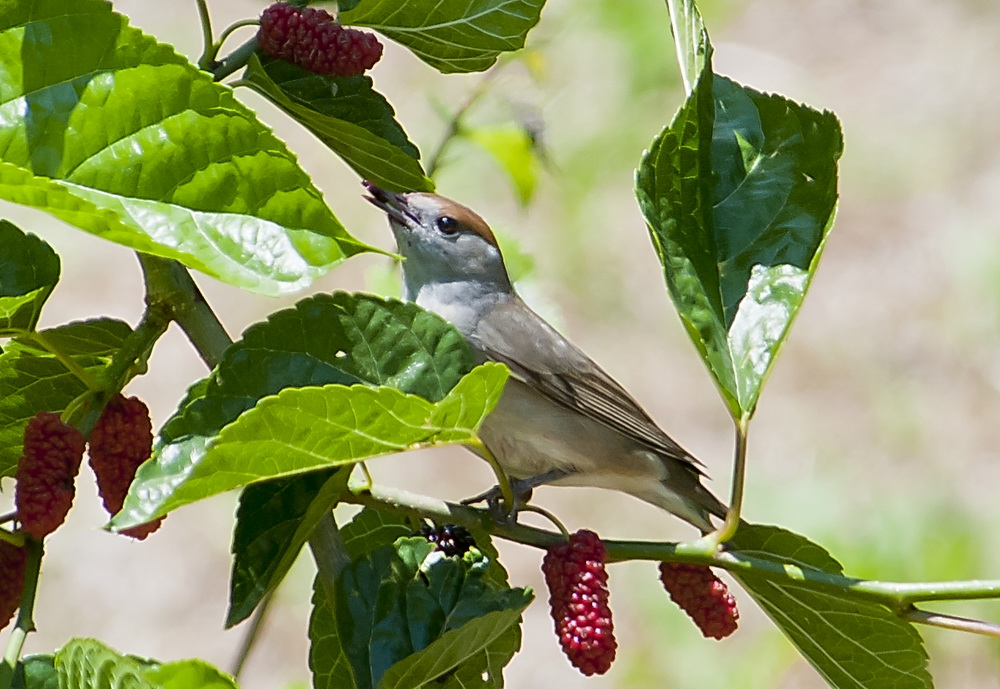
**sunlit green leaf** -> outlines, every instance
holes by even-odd
[[[733,417],[745,422],[754,412],[762,386],[807,291],[832,223],[837,196],[837,161],[843,149],[840,127],[835,115],[820,112],[778,96],[765,95],[711,73],[708,39],[703,36],[703,58],[691,60],[704,66],[695,87],[669,127],[657,137],[643,157],[636,175],[636,193],[664,270],[668,289],[682,320],[716,382]]]
[[[137,250],[177,260],[237,286],[269,295],[298,290],[346,256],[368,249],[346,232],[286,147],[230,91],[168,47],[127,25],[127,20],[103,0],[28,0],[0,4],[0,100],[5,116],[0,121],[0,198],[42,209],[82,229]]]
[[[32,330],[37,323],[42,306],[52,291],[60,276],[60,259],[48,244],[33,235],[27,234],[6,220],[0,220],[0,337]]]
[[[131,656],[124,656],[99,641],[92,639],[73,639],[55,654],[55,663],[60,687],[78,689],[160,689],[155,683],[145,677],[145,671],[151,664]]]
[[[477,442],[477,430],[499,398],[508,375],[507,368],[497,364],[485,364],[468,373],[438,404],[386,387],[329,385],[321,387],[289,388],[263,400],[224,428],[211,443],[195,439],[192,446],[181,443],[168,446],[159,456],[140,467],[124,507],[111,523],[116,530],[143,523],[185,504],[258,481],[351,464],[370,457],[428,446]]]
[[[160,689],[238,689],[236,684],[231,677],[202,660],[192,659],[163,664],[147,668],[144,673],[145,677],[154,683]]]
[[[523,47],[527,33],[538,22],[545,0],[409,0],[402,4],[395,0],[362,0],[354,9],[340,13],[342,23],[368,26],[407,47],[428,64],[445,73],[482,71],[491,66],[501,52],[512,51]]]
[[[313,74],[282,60],[269,60],[262,64],[256,57],[251,57],[244,80],[307,128],[328,147],[336,153],[362,177],[388,189],[402,192],[415,191],[433,191],[434,184],[425,174],[419,162],[419,153],[396,121],[391,105],[372,88],[372,79],[366,76],[344,77],[330,77]]]

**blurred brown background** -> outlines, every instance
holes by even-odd
[[[853,575],[891,579],[1000,578],[1000,560],[994,545],[1000,514],[995,497],[1000,479],[994,425],[1000,417],[1000,89],[1000,4],[989,0],[903,0],[715,1],[702,7],[716,48],[715,70],[753,87],[837,112],[846,133],[839,216],[813,288],[768,384],[753,426],[746,517],[800,531],[831,549]],[[535,268],[520,287],[526,297],[627,386],[672,435],[707,463],[716,493],[727,495],[732,430],[725,411],[672,310],[631,189],[633,170],[643,149],[681,103],[665,7],[658,1],[550,0],[528,45],[538,51],[542,77],[534,82],[518,64],[506,69],[470,121],[499,124],[530,107],[540,110],[552,164],[531,207],[520,209],[503,175],[481,152],[459,144],[439,177],[439,191],[471,205],[534,258]],[[148,542],[139,545],[99,530],[105,519],[86,471],[68,525],[49,540],[30,652],[49,652],[73,636],[96,636],[122,651],[167,660],[199,656],[226,669],[232,662],[244,629],[223,632],[234,495],[179,510]],[[508,687],[673,687],[823,687],[824,683],[744,596],[742,630],[723,643],[703,639],[660,589],[654,566],[640,563],[614,566],[611,583],[620,656],[607,676],[585,680],[560,655],[543,592],[526,614],[523,649],[506,672]],[[45,313],[46,325],[108,314],[135,323],[142,306],[138,265],[129,252],[26,209],[3,204],[2,214],[53,243],[63,258],[63,279]],[[426,157],[438,144],[444,125],[431,100],[454,110],[482,76],[441,76],[390,43],[372,77]],[[308,684],[306,624],[312,563],[303,557],[285,584],[240,684],[249,689]],[[361,199],[357,177],[310,136],[245,88],[238,94],[287,140],[349,230],[365,241],[391,249],[385,220]],[[535,497],[573,528],[589,527],[608,537],[675,539],[694,535],[678,521],[630,498],[582,489],[542,489]],[[375,478],[441,497],[462,498],[490,485],[489,471],[470,454],[457,451],[410,454],[371,462]],[[924,628],[938,687],[1000,688],[1000,642]],[[203,367],[180,333],[172,330],[156,349],[150,372],[127,389],[149,401],[159,426]],[[196,59],[201,41],[194,2],[114,1],[141,28]],[[297,298],[269,301],[200,277],[200,284],[233,334]],[[315,284],[314,291],[371,289],[388,270],[388,259],[362,255]],[[542,587],[537,550],[500,544],[514,584]],[[259,13],[265,2],[210,0],[217,29]],[[1000,603],[982,602],[938,608],[1000,621]]]

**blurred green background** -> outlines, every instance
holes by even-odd
[[[1000,4],[989,0],[818,0],[712,1],[702,7],[716,49],[715,70],[745,84],[838,113],[846,134],[839,215],[813,288],[765,391],[752,429],[746,517],[796,530],[830,548],[852,575],[903,580],[1000,577],[994,534],[1000,526],[1000,471],[993,425],[1000,417],[1000,98],[995,71],[1000,64]],[[666,430],[707,464],[715,492],[727,496],[732,434],[727,415],[673,311],[631,189],[633,170],[643,149],[681,103],[666,10],[661,0],[550,0],[528,42],[532,56],[505,68],[470,115],[470,124],[501,125],[526,114],[541,123],[549,161],[531,205],[523,209],[494,161],[470,144],[455,144],[439,177],[439,190],[475,208],[534,261],[520,287],[523,295],[631,390]],[[168,660],[194,656],[230,668],[244,630],[224,631],[233,495],[179,510],[149,542],[136,544],[100,531],[104,519],[92,480],[85,471],[69,524],[49,540],[30,652],[52,651],[72,636],[95,636],[126,652]],[[606,677],[585,679],[565,662],[552,632],[536,550],[500,544],[513,583],[540,588],[540,599],[526,614],[523,650],[506,671],[508,687],[653,688],[824,687],[820,678],[743,595],[741,630],[723,643],[703,639],[662,590],[649,563],[615,565],[610,578],[620,656]],[[46,325],[106,314],[135,322],[142,308],[139,269],[130,253],[32,211],[2,204],[2,215],[49,240],[62,255],[64,276],[43,316]],[[439,144],[445,125],[434,103],[452,111],[478,86],[482,75],[442,77],[395,44],[387,44],[384,58],[371,74],[426,157]],[[306,557],[284,585],[240,683],[250,689],[308,683],[306,626],[312,565]],[[238,94],[287,140],[349,230],[366,242],[392,248],[384,218],[361,199],[359,181],[342,163],[277,110],[244,88]],[[549,488],[536,492],[536,501],[556,512],[571,529],[590,527],[606,537],[673,539],[693,537],[689,528],[635,499],[597,491]],[[446,498],[463,498],[490,486],[490,471],[468,452],[416,452],[370,463],[376,479]],[[1000,688],[1000,641],[925,628],[938,687]],[[149,373],[127,389],[149,401],[159,426],[203,367],[175,329],[157,347]],[[114,1],[137,25],[195,59],[201,43],[194,2]],[[268,301],[202,278],[198,281],[233,334],[295,299]],[[314,291],[376,289],[385,284],[392,264],[381,256],[354,258],[314,286]],[[217,29],[261,12],[263,1],[210,0]],[[1000,602],[939,606],[939,610],[1000,620]]]

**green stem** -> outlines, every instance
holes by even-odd
[[[250,57],[256,50],[258,46],[257,36],[254,36],[216,64],[214,66],[212,70],[215,81],[220,81],[243,67],[247,64]]]
[[[237,30],[241,28],[255,26],[259,27],[260,23],[258,19],[246,19],[235,22],[222,31],[216,44],[217,49]]]
[[[478,453],[487,460],[497,479],[500,492],[505,503],[513,515],[518,508],[509,479],[499,462],[482,441],[477,441],[469,445]]]
[[[143,269],[146,285],[148,310],[159,315],[160,319],[175,320],[185,333],[207,366],[213,369],[219,362],[224,352],[233,342],[185,268],[175,261],[140,253],[139,259]]]
[[[1000,598],[1000,580],[937,582],[889,582],[859,579],[746,554],[741,552],[722,551],[707,553],[697,542],[684,544],[658,542],[605,540],[609,563],[636,560],[683,562],[723,568],[736,575],[749,574],[766,578],[777,582],[832,592],[838,595],[882,604],[903,616],[909,613],[914,603],[930,601],[986,599]],[[563,540],[562,534],[517,524],[496,523],[487,511],[456,504],[379,485],[363,491],[351,486],[342,501],[390,510],[405,515],[452,522],[469,528],[481,528],[501,538],[544,549]]]
[[[201,24],[203,40],[203,51],[201,56],[198,61],[198,65],[202,70],[210,71],[211,66],[214,62],[218,49],[214,41],[210,15],[206,0],[196,0]]]
[[[17,619],[6,648],[2,665],[0,665],[0,688],[6,689],[12,685],[15,670],[21,656],[23,645],[28,634],[36,629],[33,619],[33,609],[36,597],[37,585],[43,551],[42,542],[34,539],[27,539],[25,546],[27,553],[24,587],[22,591]]]
[[[742,420],[736,424],[736,430],[733,473],[730,504],[723,525],[705,539],[711,543],[711,550],[715,550],[720,545],[732,539],[738,529],[740,521],[744,494],[747,450],[747,428],[746,421]]]

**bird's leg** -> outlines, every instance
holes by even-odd
[[[506,505],[501,487],[498,485],[483,493],[461,501],[465,506],[485,501],[496,522],[504,523],[515,523],[521,506],[526,504],[530,499],[534,488],[557,480],[566,476],[567,472],[560,470],[554,470],[525,479],[516,479],[509,481],[513,498],[513,504]]]

